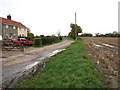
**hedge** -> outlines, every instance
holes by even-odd
[[[41,38],[34,38],[34,46],[41,46],[42,45],[42,41]]]
[[[42,42],[42,45],[48,44],[52,44],[54,42],[54,38],[50,37],[43,37],[41,38]]]
[[[38,46],[43,45],[50,44],[60,41],[58,40],[62,40],[62,37],[50,36],[46,36],[48,37],[35,38],[34,39],[34,46]]]
[[[53,36],[49,37],[41,37],[42,43],[42,45],[51,44],[59,41],[61,39],[58,37]]]
[[[62,36],[60,36],[59,39],[62,40]]]

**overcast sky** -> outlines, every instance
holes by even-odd
[[[75,23],[75,11],[77,14],[77,24],[83,29],[83,33],[93,33],[91,34],[98,33],[107,33],[115,31],[118,31],[118,1],[120,1],[120,0],[0,0],[0,17],[2,17],[6,18],[8,14],[11,14],[12,18],[12,20],[20,22],[31,29],[31,32],[35,34],[36,35],[49,35],[56,34],[59,30],[61,33],[61,35],[68,35],[68,34],[70,31],[70,25],[71,23]]]

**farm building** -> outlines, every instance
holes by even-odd
[[[0,17],[0,22],[2,22],[2,39],[6,39],[9,38],[14,39],[20,37],[27,37],[27,27],[22,24],[22,23],[11,20],[11,16],[10,13],[7,17],[7,19],[5,18]]]

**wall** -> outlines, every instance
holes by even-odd
[[[6,24],[2,24],[2,35],[3,39],[4,39],[8,38],[6,36],[6,34],[8,34],[10,39],[10,34],[12,34],[12,39],[14,39],[13,33],[14,34],[16,34],[15,38],[19,37],[18,36],[17,26],[16,29],[13,29],[13,26],[11,25],[8,26],[8,28],[6,28]]]
[[[20,28],[18,28],[18,36],[23,35],[27,37],[27,29],[24,30],[24,28],[22,26],[20,31]]]

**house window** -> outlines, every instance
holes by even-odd
[[[10,35],[6,34],[6,38],[10,37],[8,36]]]
[[[13,29],[16,29],[16,26],[13,26]]]
[[[8,28],[8,25],[6,25],[5,28]]]
[[[15,39],[16,34],[13,34],[13,35]]]
[[[10,37],[11,39],[13,34],[11,33],[10,33]]]
[[[21,27],[19,27],[19,30],[21,30]]]
[[[26,28],[24,28],[24,31],[26,31]]]

